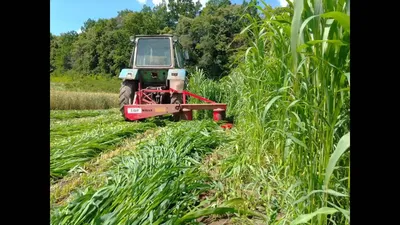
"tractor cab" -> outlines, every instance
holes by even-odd
[[[144,68],[183,68],[184,66],[184,59],[188,60],[188,56],[187,52],[184,52],[182,47],[175,37],[171,35],[159,35],[155,36],[147,35],[139,35],[135,37],[131,37],[131,41],[133,42],[134,46],[131,58],[130,66],[137,69]]]

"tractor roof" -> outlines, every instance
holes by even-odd
[[[135,37],[173,37],[173,35],[171,34],[164,34],[160,35],[135,35]]]

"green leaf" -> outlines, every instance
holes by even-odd
[[[350,86],[350,72],[346,73],[345,72],[345,76],[346,76]]]
[[[310,220],[317,215],[322,214],[333,214],[337,212],[338,210],[333,208],[327,207],[323,207],[321,208],[320,208],[316,211],[312,213],[308,214],[304,214],[299,216],[294,220],[291,223],[291,225],[295,225],[299,224],[306,223]]]
[[[328,43],[340,46],[345,46],[348,44],[341,42],[343,41],[337,40],[312,40],[314,41],[309,41],[306,43],[299,46],[298,45],[297,52],[302,52],[300,51],[304,49],[305,48],[310,47],[317,44],[326,42],[327,43]]]
[[[294,74],[296,72],[295,70],[297,67],[297,55],[296,53],[297,45],[299,38],[299,31],[301,24],[301,15],[304,7],[303,0],[296,0],[294,3],[294,14],[291,27],[291,45],[293,61],[293,70]]]
[[[245,33],[248,29],[251,29],[249,28],[253,25],[251,23],[250,25],[244,28],[240,33],[241,34]]]
[[[290,134],[287,134],[288,137],[296,143],[305,148],[307,148],[307,146],[301,141]]]
[[[229,200],[223,203],[222,206],[225,207],[239,206],[244,204],[245,203],[244,199],[240,198],[236,198]]]
[[[204,216],[215,214],[217,214],[234,213],[235,211],[235,209],[230,207],[220,207],[216,208],[210,208],[199,210],[192,212],[190,212],[185,215],[176,222],[179,224],[186,221],[198,218]]]
[[[262,120],[263,121],[265,122],[266,115],[273,103],[277,100],[283,96],[276,96],[270,101],[269,101],[264,110]]]
[[[328,12],[321,15],[321,17],[326,18],[332,18],[339,22],[341,25],[345,30],[350,32],[350,16],[342,12],[332,11],[334,12]]]
[[[349,196],[338,192],[331,189],[327,189],[329,190],[316,190],[312,191],[307,195],[302,197],[293,203],[293,204],[297,204],[309,198],[312,194],[319,193],[325,193],[333,195],[339,197],[347,197]]]
[[[342,137],[339,141],[337,146],[335,150],[331,156],[329,160],[328,165],[326,169],[324,184],[325,188],[328,188],[328,185],[329,181],[337,162],[341,156],[350,146],[350,132],[346,134],[342,136]]]

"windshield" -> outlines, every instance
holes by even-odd
[[[178,44],[176,44],[176,46],[175,51],[178,64],[179,68],[183,68],[183,63],[184,65],[183,59],[181,46]]]
[[[137,45],[137,53],[136,66],[171,66],[170,42],[169,38],[148,38],[144,39],[139,39]]]

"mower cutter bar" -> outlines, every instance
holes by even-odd
[[[213,117],[215,121],[218,121],[224,119],[227,104],[219,103],[214,103],[210,104],[149,104],[125,105],[124,108],[125,117],[129,120],[138,120],[158,116],[169,114],[175,114],[179,113],[183,119],[188,120],[192,120],[192,110],[213,110]]]
[[[225,119],[225,112],[228,104],[221,103],[217,103],[211,100],[198,95],[192,93],[185,90],[181,91],[183,99],[183,104],[156,104],[146,93],[168,92],[173,93],[180,93],[176,90],[171,88],[168,90],[157,90],[143,89],[135,93],[134,104],[128,105],[124,105],[124,112],[126,120],[138,120],[168,114],[172,114],[179,115],[181,119],[188,120],[192,120],[192,110],[213,110],[213,119],[217,121]],[[208,104],[186,104],[186,95],[193,97]],[[142,104],[142,102],[146,103],[148,104]]]

